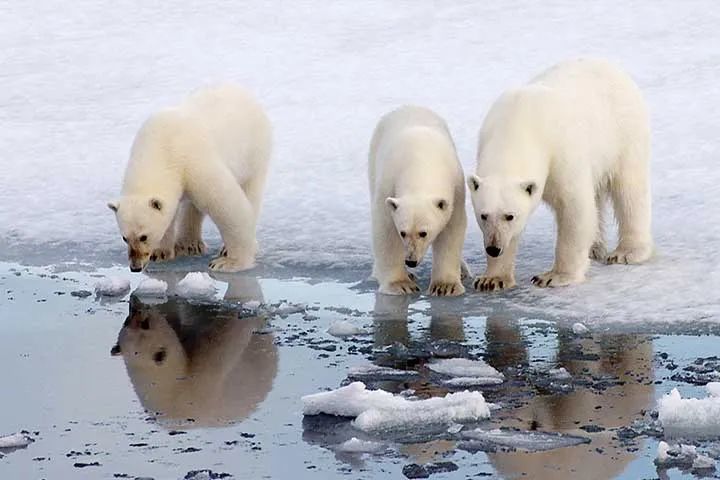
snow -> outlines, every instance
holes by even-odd
[[[504,382],[504,375],[482,360],[471,360],[463,358],[452,358],[450,359],[444,359],[436,360],[428,364],[428,368],[437,373],[453,377],[459,377],[464,378],[466,382],[468,377],[475,377],[481,379],[490,379],[499,380],[498,384]]]
[[[673,389],[670,393],[662,397],[658,402],[659,420],[663,427],[665,435],[669,437],[698,438],[720,438],[720,397],[713,396],[701,399],[691,398],[683,398],[677,389]]]
[[[720,313],[720,263],[709,260],[720,247],[720,222],[699,222],[720,212],[720,171],[715,166],[720,153],[717,131],[720,115],[719,64],[714,46],[720,44],[719,14],[714,1],[680,2],[633,2],[611,0],[589,4],[568,0],[498,4],[491,2],[371,2],[307,0],[278,7],[274,2],[217,0],[211,9],[197,2],[178,5],[170,11],[151,2],[51,1],[20,3],[4,12],[0,43],[4,46],[0,87],[0,226],[0,258],[47,264],[71,260],[125,263],[125,248],[106,202],[119,194],[121,178],[134,134],[150,112],[177,102],[199,85],[231,80],[251,88],[266,107],[276,132],[273,159],[259,227],[260,265],[282,265],[315,272],[333,267],[361,279],[371,270],[366,158],[370,134],[380,115],[403,103],[428,105],[447,119],[466,173],[474,164],[477,131],[491,102],[506,88],[524,82],[555,62],[582,54],[610,57],[631,73],[644,91],[652,116],[654,230],[658,256],[646,266],[606,266],[594,264],[584,284],[570,288],[545,290],[532,287],[528,279],[552,266],[555,231],[552,214],[544,207],[533,216],[521,242],[517,264],[518,295],[497,301],[530,314],[583,318],[583,322],[616,321],[718,321]],[[465,256],[474,272],[484,269],[481,234],[470,216]],[[206,228],[210,246],[221,243],[214,228]]]
[[[385,444],[378,442],[361,440],[353,436],[352,438],[335,447],[337,451],[348,453],[375,453],[382,452],[386,448]]]
[[[367,390],[363,382],[355,382],[336,390],[304,396],[302,399],[304,415],[316,415],[321,413],[340,416],[356,417],[352,425],[364,431],[373,431],[410,428],[423,425],[463,423],[488,418],[491,410],[480,392],[460,392],[448,394],[444,397],[435,397],[423,400],[409,400],[401,396],[380,390]]]
[[[102,278],[97,282],[94,287],[96,294],[100,296],[111,297],[120,297],[125,295],[130,289],[130,281],[125,278],[113,276]]]
[[[329,334],[336,337],[345,337],[350,336],[368,334],[364,329],[353,324],[345,320],[339,320],[333,322],[330,326],[328,330]]]
[[[0,449],[7,449],[24,448],[34,441],[30,437],[23,433],[19,432],[14,434],[4,436],[0,436]]]
[[[572,329],[573,333],[577,335],[581,335],[586,334],[589,330],[584,324],[577,322],[572,325]]]
[[[140,297],[151,297],[156,298],[165,296],[167,292],[168,286],[167,282],[157,279],[147,278],[142,280],[138,286],[134,291],[133,294]]]
[[[213,279],[206,272],[190,272],[176,285],[176,294],[184,298],[199,299],[208,299],[214,297],[217,291],[217,288]]]
[[[720,397],[720,382],[711,382],[705,385],[705,387],[707,392],[710,397]]]

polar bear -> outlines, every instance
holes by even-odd
[[[650,134],[648,113],[640,91],[631,78],[615,66],[604,60],[582,59],[561,63],[551,68],[524,86],[504,93],[494,104],[487,115],[480,133],[476,173],[467,177],[476,218],[483,233],[487,260],[487,272],[474,280],[474,287],[485,292],[515,286],[514,266],[518,240],[531,214],[543,199],[554,211],[558,229],[554,265],[550,271],[533,277],[532,282],[539,287],[559,287],[583,281],[589,264],[589,257],[609,263],[634,264],[643,262],[651,256],[653,248],[651,233],[651,196],[649,178]],[[613,253],[607,254],[603,223],[603,211],[608,198],[612,200],[619,227],[619,243]]]
[[[436,113],[421,107],[405,106],[385,115],[376,126],[371,142],[369,156],[369,179],[374,259],[373,276],[378,280],[380,293],[399,295],[420,291],[414,279],[405,267],[416,267],[431,244],[433,249],[432,279],[427,293],[436,296],[455,296],[463,294],[465,290],[461,282],[462,250],[466,228],[465,197],[463,174],[451,136],[445,123]]]
[[[269,121],[259,104],[245,91],[235,86],[225,85],[196,91],[182,105],[155,113],[142,125],[133,145],[124,178],[121,199],[107,204],[115,213],[121,234],[128,247],[130,270],[136,272],[143,270],[150,260],[169,260],[178,255],[202,255],[206,251],[201,236],[203,216],[208,214],[219,229],[224,245],[218,256],[210,262],[210,270],[231,272],[253,268],[256,251],[255,233],[268,166],[271,147],[271,129]]]

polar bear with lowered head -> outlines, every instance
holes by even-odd
[[[420,107],[404,106],[384,116],[375,129],[371,143],[369,158],[369,179],[374,259],[373,276],[378,280],[380,293],[399,295],[414,293],[420,291],[413,277],[405,268],[418,266],[431,244],[433,251],[432,277],[427,294],[438,296],[455,296],[463,294],[465,290],[461,282],[462,249],[466,230],[465,197],[463,174],[452,139],[444,121],[432,111]]]
[[[219,229],[224,245],[218,256],[210,262],[210,269],[225,272],[246,270],[254,266],[256,247],[255,231],[261,205],[271,147],[271,126],[260,105],[247,93],[238,87],[226,85],[219,87],[202,89],[193,94],[180,106],[161,111],[151,116],[137,134],[126,170],[120,199],[107,205],[115,212],[123,240],[127,243],[130,269],[135,272],[143,270],[150,260],[168,260],[180,255],[202,255],[206,249],[201,237],[203,217],[207,214]]]
[[[506,92],[494,103],[486,117],[480,133],[476,173],[467,177],[477,221],[483,233],[487,260],[487,271],[473,281],[475,288],[486,292],[515,286],[514,267],[518,240],[530,216],[542,200],[554,211],[558,229],[554,264],[551,270],[533,277],[533,284],[542,287],[559,287],[583,281],[591,258],[607,263],[636,264],[647,260],[652,255],[650,182],[649,177],[650,135],[648,113],[638,86],[623,71],[603,60],[581,59],[556,65],[522,87]],[[609,198],[612,202],[619,227],[619,242],[613,253],[607,254],[604,232],[604,207]]]

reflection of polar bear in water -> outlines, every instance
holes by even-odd
[[[144,408],[173,423],[180,422],[184,426],[218,426],[244,419],[254,411],[270,391],[277,372],[278,355],[273,336],[253,334],[265,325],[265,320],[259,317],[239,318],[235,311],[174,301],[158,305],[148,305],[132,297],[129,315],[119,335],[118,343],[112,350],[113,355],[122,355],[132,384]],[[259,287],[257,280],[239,277]],[[236,288],[228,289],[240,296]],[[185,425],[188,419],[194,419],[192,423]]]

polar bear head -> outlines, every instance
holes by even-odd
[[[477,221],[483,234],[486,253],[492,257],[499,257],[507,248],[512,239],[516,238],[523,230],[530,215],[539,203],[541,195],[535,181],[492,176],[482,178],[475,175],[470,175],[467,182],[471,193],[471,198]]]
[[[446,226],[450,218],[452,210],[452,204],[450,199],[421,196],[404,196],[399,198],[391,197],[386,198],[386,205],[389,210],[398,233],[403,243],[405,252],[405,264],[409,267],[416,267],[424,256],[428,248],[434,241],[437,236]]]
[[[135,195],[123,197],[117,201],[108,203],[108,207],[115,212],[118,224],[123,240],[128,246],[128,256],[130,271],[139,272],[143,270],[149,262],[152,252],[159,246],[160,242],[171,223],[175,212],[168,208],[166,202],[159,198],[151,196]]]

